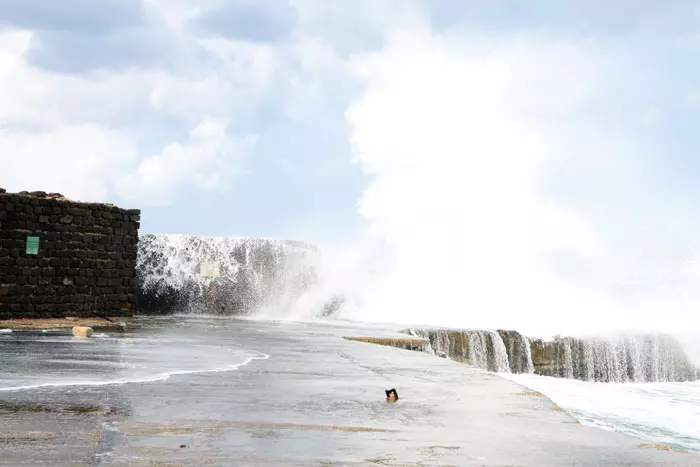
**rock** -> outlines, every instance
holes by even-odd
[[[86,338],[91,336],[93,333],[93,329],[90,327],[88,327],[77,326],[72,328],[73,335],[76,337],[82,337]]]

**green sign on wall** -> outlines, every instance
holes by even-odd
[[[26,242],[26,254],[31,255],[37,255],[39,251],[39,237],[36,237],[28,236]]]

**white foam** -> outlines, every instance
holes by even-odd
[[[169,293],[174,290],[178,290],[178,309],[194,313],[207,313],[212,311],[211,300],[225,309],[232,303],[243,307],[249,312],[267,308],[274,310],[285,310],[282,314],[287,315],[300,294],[313,279],[313,266],[315,262],[315,249],[298,243],[262,238],[210,237],[185,235],[159,235],[143,235],[139,240],[139,252],[137,266],[143,289],[153,294]],[[241,301],[242,293],[234,291],[233,284],[246,288],[246,300]],[[211,277],[219,277],[215,282]]]
[[[700,452],[700,383],[597,383],[558,378],[519,374],[503,375],[502,376],[542,393],[579,420],[582,424],[607,430],[619,432],[661,443]]]
[[[258,353],[258,355],[248,357],[242,363],[233,364],[212,368],[189,370],[175,370],[158,373],[152,376],[131,378],[121,378],[103,381],[86,380],[68,381],[34,384],[0,388],[0,392],[26,390],[53,387],[92,386],[101,386],[158,382],[166,380],[173,376],[193,374],[198,374],[224,372],[234,371],[249,364],[255,360],[265,360],[271,357],[263,353]]]

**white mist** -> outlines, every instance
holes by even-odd
[[[346,111],[351,147],[370,181],[359,203],[359,211],[391,256],[384,274],[352,293],[363,295],[363,306],[344,309],[345,315],[355,319],[465,327],[516,329],[528,335],[587,334],[608,331],[675,331],[694,321],[696,272],[689,265],[691,231],[681,234],[654,223],[653,214],[626,207],[626,199],[638,195],[653,196],[654,186],[646,186],[644,154],[631,134],[632,126],[608,117],[620,114],[626,103],[615,95],[619,90],[621,65],[593,45],[476,37],[437,36],[426,30],[414,30],[409,34],[395,33],[382,51],[356,58],[353,66],[365,90]],[[562,180],[574,185],[568,196]],[[608,184],[617,177],[619,187]]]

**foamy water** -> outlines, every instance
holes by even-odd
[[[640,383],[636,384],[594,383],[575,380],[520,374],[503,375],[532,389],[543,393],[576,418],[583,424],[600,428],[606,430],[624,433],[657,443],[664,443],[676,448],[700,452],[700,382],[684,383]]]
[[[84,386],[153,382],[165,380],[175,375],[233,371],[254,361],[269,358],[265,354],[207,343],[201,339],[196,342],[185,334],[158,336],[139,335],[110,337],[106,335],[90,339],[76,339],[70,336],[48,334],[34,336],[6,334],[0,337],[0,352],[3,356],[2,371],[0,375],[0,391],[13,391],[45,387]]]

